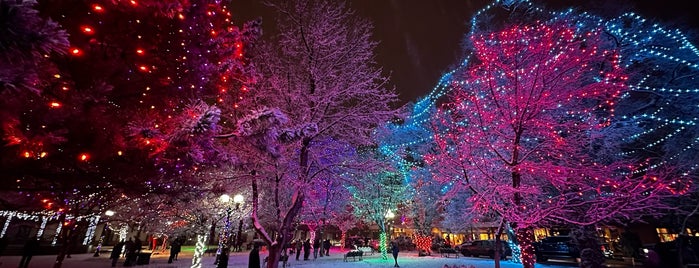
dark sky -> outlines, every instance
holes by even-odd
[[[467,30],[467,24],[474,13],[494,1],[486,0],[348,0],[349,6],[358,11],[359,15],[369,18],[374,23],[374,39],[380,42],[376,52],[378,64],[382,66],[399,93],[402,100],[406,102],[415,100],[431,91],[438,81],[439,77],[461,58],[460,42]],[[685,24],[698,25],[696,17],[699,12],[688,0],[599,0],[606,6],[617,3],[626,6],[636,6],[638,12],[647,16],[655,16],[662,20],[681,19]],[[270,28],[274,26],[274,16],[269,8],[265,6],[258,0],[233,0],[232,9],[234,18],[239,26],[241,21],[262,17],[264,30],[268,33]],[[597,0],[549,0],[553,6],[562,6],[575,5],[582,2],[586,4],[593,3]]]

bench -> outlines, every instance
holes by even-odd
[[[368,247],[358,247],[357,250],[362,251],[364,254],[373,255],[375,252],[373,248],[366,246]]]
[[[359,261],[361,261],[363,257],[363,254],[364,252],[360,250],[353,250],[344,254],[344,261],[347,262],[348,260],[348,258],[352,258],[353,261],[356,261],[358,257]]]
[[[279,262],[282,262],[282,267],[286,267],[287,265],[289,255],[281,255],[279,258]],[[263,266],[264,264],[266,267],[266,264],[268,260],[269,256],[268,256],[264,258]]]
[[[458,258],[460,253],[453,248],[439,248],[439,253],[440,253],[442,257],[446,257],[449,258],[451,254],[452,255],[456,258]]]

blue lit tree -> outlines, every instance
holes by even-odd
[[[692,43],[688,36],[677,30],[668,29],[632,13],[628,13],[608,21],[603,24],[620,49],[622,64],[634,74],[629,76],[630,91],[619,101],[615,125],[621,126],[611,130],[611,135],[617,135],[626,146],[623,154],[644,160],[646,164],[640,172],[647,172],[653,170],[663,170],[667,176],[672,176],[678,179],[672,190],[681,193],[691,192],[695,197],[675,200],[676,205],[684,206],[677,215],[688,215],[695,207],[699,157],[699,129],[697,120],[699,113],[696,104],[699,100],[699,90],[695,87],[699,77],[699,49]]]

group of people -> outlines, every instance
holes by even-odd
[[[19,268],[27,268],[34,254],[39,250],[40,246],[39,242],[37,239],[29,238],[25,244],[22,249],[22,257],[19,266]]]
[[[331,247],[331,243],[329,239],[324,240],[322,241],[318,238],[316,238],[313,243],[313,245],[311,245],[310,239],[306,239],[305,241],[301,240],[297,240],[294,246],[294,250],[296,254],[296,260],[299,260],[301,251],[303,250],[304,254],[303,260],[310,260],[310,252],[312,247],[313,249],[314,260],[319,256],[321,257],[325,256],[329,256],[329,251]]]
[[[137,236],[134,240],[130,238],[126,241],[121,241],[115,244],[111,253],[110,258],[112,261],[112,267],[115,267],[123,252],[123,257],[125,257],[124,266],[132,266],[136,264],[136,260],[138,255],[143,247],[142,242]]]

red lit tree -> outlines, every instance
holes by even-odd
[[[14,40],[2,46],[0,54],[18,64],[8,65],[6,60],[0,65],[2,130],[2,171],[12,182],[2,186],[2,199],[17,209],[43,210],[41,200],[49,199],[71,211],[65,213],[89,216],[98,215],[125,196],[137,200],[157,200],[141,197],[151,194],[164,196],[181,194],[185,191],[208,191],[222,183],[209,183],[209,173],[197,172],[199,165],[231,157],[214,149],[209,134],[219,125],[235,125],[235,121],[222,121],[216,104],[237,106],[255,76],[247,51],[259,34],[259,22],[250,22],[240,28],[232,25],[225,1],[38,1],[1,1],[2,12],[8,12],[7,23],[1,25],[2,42]],[[55,24],[41,19],[37,14],[52,18],[65,32]],[[51,68],[27,68],[40,64]],[[70,47],[66,41],[66,31],[69,35]],[[55,265],[60,267],[62,255]],[[22,208],[15,205],[36,205]],[[40,94],[26,94],[32,91]]]
[[[491,32],[475,32],[470,36],[473,52],[472,63],[455,72],[451,82],[452,92],[435,124],[442,132],[435,136],[440,153],[426,157],[429,163],[438,167],[440,180],[447,181],[459,180],[452,185],[471,191],[474,210],[484,213],[495,213],[515,227],[524,267],[533,267],[532,233],[530,228],[555,223],[569,223],[577,225],[590,225],[622,218],[635,218],[653,210],[665,188],[664,182],[650,173],[638,174],[634,167],[639,165],[613,155],[599,153],[608,145],[598,133],[609,124],[616,99],[626,90],[625,83],[626,77],[618,62],[615,48],[598,28],[582,31],[563,21],[553,21],[505,26],[502,30]]]

